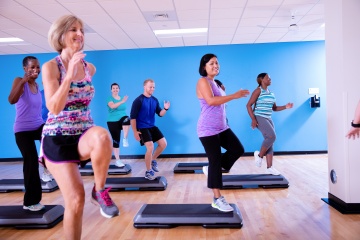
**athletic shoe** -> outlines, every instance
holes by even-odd
[[[203,166],[202,169],[203,173],[207,176],[208,176],[208,166]]]
[[[117,161],[116,159],[115,166],[116,166],[120,168],[124,167],[125,165],[119,158]]]
[[[46,207],[40,203],[39,203],[37,204],[36,204],[28,206],[23,206],[23,209],[33,211],[39,211],[44,209]]]
[[[261,167],[263,158],[259,157],[259,151],[255,151],[254,154],[255,161],[255,165],[260,168]]]
[[[123,138],[123,147],[129,147],[128,139],[127,138]]]
[[[149,169],[151,170],[145,172],[145,178],[149,180],[154,180],[156,178],[155,175],[155,171],[154,173],[153,169]]]
[[[230,212],[234,210],[227,202],[223,196],[222,196],[216,200],[213,201],[211,207],[212,205],[212,207],[224,212]]]
[[[151,164],[152,168],[153,171],[158,172],[159,172],[158,165],[156,160],[152,160]]]
[[[107,218],[111,218],[117,215],[119,215],[119,210],[118,208],[112,200],[108,193],[111,188],[107,188],[107,189],[96,192],[95,188],[95,184],[92,191],[92,193],[91,202],[96,205],[100,206],[100,211],[101,215]]]
[[[280,172],[277,170],[272,166],[272,167],[266,169],[266,173],[268,174],[275,175],[280,175]]]
[[[45,168],[42,170],[44,170],[41,176],[41,180],[45,182],[48,182],[53,180],[52,174]]]

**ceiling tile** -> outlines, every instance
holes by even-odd
[[[37,52],[53,52],[47,41],[47,33],[52,23],[61,16],[67,14],[74,14],[83,20],[86,28],[86,51],[99,50],[172,47],[231,44],[298,41],[325,40],[324,28],[319,27],[324,23],[324,0],[185,0],[45,0],[0,0],[0,36],[9,36],[23,38],[26,44],[17,47],[8,45],[0,47],[0,54],[13,54]],[[198,36],[175,38],[157,38],[153,33],[152,29],[169,29],[171,28],[209,28],[208,33],[202,36]],[[295,22],[299,27],[298,36],[289,35],[288,26]],[[167,19],[155,20],[154,15],[159,13],[169,14]],[[292,21],[291,13],[295,13]]]

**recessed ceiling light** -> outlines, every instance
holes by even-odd
[[[155,35],[159,36],[166,35],[176,35],[180,36],[202,34],[207,33],[208,29],[206,28],[191,28],[189,29],[174,29],[158,30],[154,30]]]
[[[20,42],[25,41],[19,38],[13,37],[9,37],[11,38],[0,38],[0,42],[3,43],[9,43],[16,42]]]

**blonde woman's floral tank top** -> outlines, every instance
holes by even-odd
[[[82,60],[85,72],[85,77],[80,80],[73,80],[71,84],[65,106],[63,110],[57,115],[55,115],[49,112],[48,118],[44,127],[43,128],[43,136],[76,135],[81,135],[85,131],[94,125],[93,120],[90,113],[90,103],[94,95],[95,91],[92,81],[89,69],[85,60]],[[60,77],[59,84],[62,84],[64,78],[66,74],[66,70],[60,56],[55,57],[60,73]]]

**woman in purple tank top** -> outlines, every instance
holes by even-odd
[[[216,55],[212,54],[205,54],[200,61],[199,72],[202,77],[198,81],[196,88],[196,93],[200,103],[201,111],[197,126],[197,133],[206,153],[209,162],[208,166],[203,167],[204,174],[209,176],[207,186],[214,192],[214,198],[212,202],[212,207],[225,212],[233,211],[233,209],[227,202],[220,192],[222,185],[222,169],[229,171],[235,162],[244,153],[244,149],[240,141],[230,128],[227,123],[225,108],[225,103],[238,98],[246,97],[250,91],[241,89],[231,95],[226,95],[214,81],[215,78],[219,73],[220,66]],[[221,154],[221,147],[225,149],[225,153]]]
[[[41,139],[41,134],[44,122],[41,116],[41,111],[42,101],[40,92],[36,80],[40,73],[40,65],[38,60],[32,56],[28,56],[23,59],[23,68],[25,72],[24,77],[16,77],[13,82],[12,88],[8,98],[9,104],[15,104],[16,114],[14,126],[14,130],[16,143],[22,155],[24,163],[23,168],[25,193],[23,203],[23,208],[32,211],[38,211],[43,209],[45,207],[40,203],[42,196],[42,190],[39,172],[38,156],[35,141]]]

